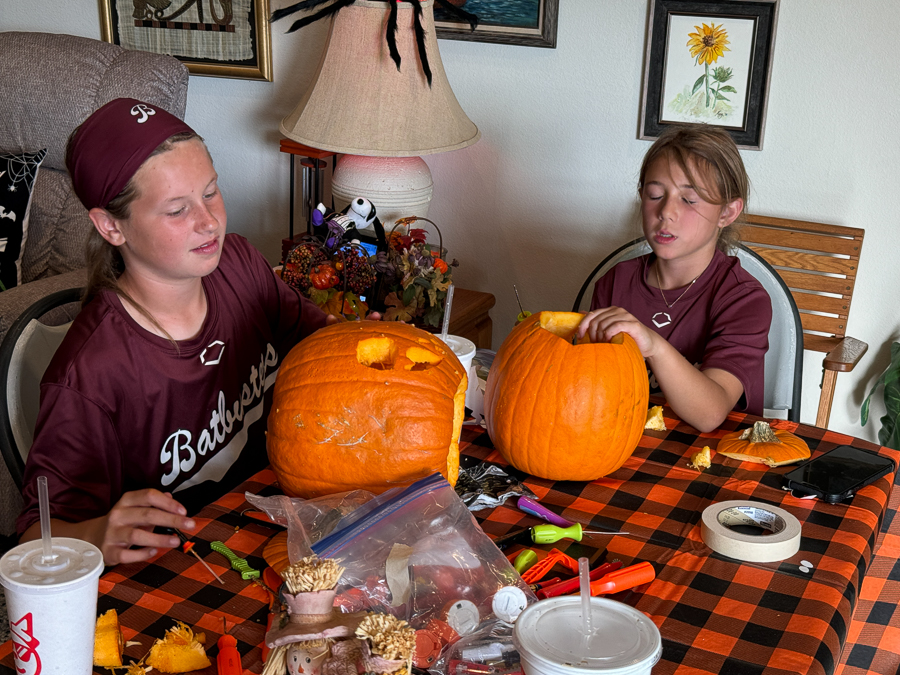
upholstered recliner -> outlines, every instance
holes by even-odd
[[[188,71],[182,63],[172,57],[131,50],[89,38],[34,32],[0,32],[0,150],[0,154],[17,154],[48,149],[35,181],[26,240],[21,258],[21,284],[0,293],[0,341],[16,318],[37,300],[59,290],[84,286],[85,278],[84,244],[91,225],[86,211],[74,193],[63,161],[68,134],[96,109],[114,98],[129,97],[147,101],[183,118],[187,99]],[[0,534],[11,534],[22,502],[5,466],[0,463]],[[48,321],[61,324],[73,317],[61,315]]]

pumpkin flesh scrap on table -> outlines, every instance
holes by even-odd
[[[649,384],[642,354],[631,337],[623,333],[614,337],[611,342],[593,344],[583,339],[573,346],[572,339],[583,317],[581,313],[559,312],[540,312],[529,317],[513,329],[497,353],[489,373],[485,394],[486,426],[495,447],[514,467],[536,476],[552,480],[593,480],[612,473],[624,463],[634,450],[643,433],[649,397]]]
[[[270,462],[284,492],[291,496],[309,498],[361,488],[378,494],[392,487],[405,486],[438,471],[454,485],[459,469],[459,435],[463,421],[467,377],[457,357],[447,345],[434,335],[403,323],[363,321],[340,323],[321,329],[297,345],[284,360],[276,380],[272,411],[268,420],[267,445]]]
[[[764,464],[771,467],[775,467],[794,463],[810,457],[810,450],[805,441],[791,432],[781,429],[773,429],[766,421],[756,421],[753,426],[740,431],[732,432],[723,436],[718,445],[717,452],[722,455],[733,459]]]

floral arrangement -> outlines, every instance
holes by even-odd
[[[396,231],[398,226],[407,226],[418,220],[425,220],[433,225],[432,221],[414,216],[398,220],[388,239],[388,252],[380,251],[375,255],[375,269],[383,275],[384,320],[395,320],[422,324],[426,326],[439,327],[442,321],[446,295],[451,283],[452,268],[460,265],[455,259],[448,263],[441,257],[443,251],[441,243],[436,247],[429,245],[426,240],[427,236],[424,229],[412,228],[405,235]]]
[[[374,285],[376,275],[367,252],[357,244],[343,242],[342,237],[346,224],[342,218],[334,218],[328,222],[329,235],[324,243],[315,237],[310,237],[292,249],[285,259],[282,274],[283,281],[294,287],[327,313],[350,320],[363,319],[368,312],[368,305],[362,299]]]

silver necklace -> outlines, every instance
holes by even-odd
[[[670,304],[667,300],[661,286],[660,275],[659,277],[658,267],[654,267],[657,278],[658,285],[662,298],[669,309],[672,308],[690,289],[697,280],[700,275],[698,275],[689,283],[687,287],[682,293],[679,297]]]

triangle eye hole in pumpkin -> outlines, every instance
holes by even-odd
[[[405,353],[401,355],[395,341],[389,337],[381,336],[361,340],[357,346],[357,359],[360,364],[376,370],[392,370],[401,368],[410,371],[423,371],[433,368],[442,362],[444,357],[423,347],[413,346],[406,349]]]

